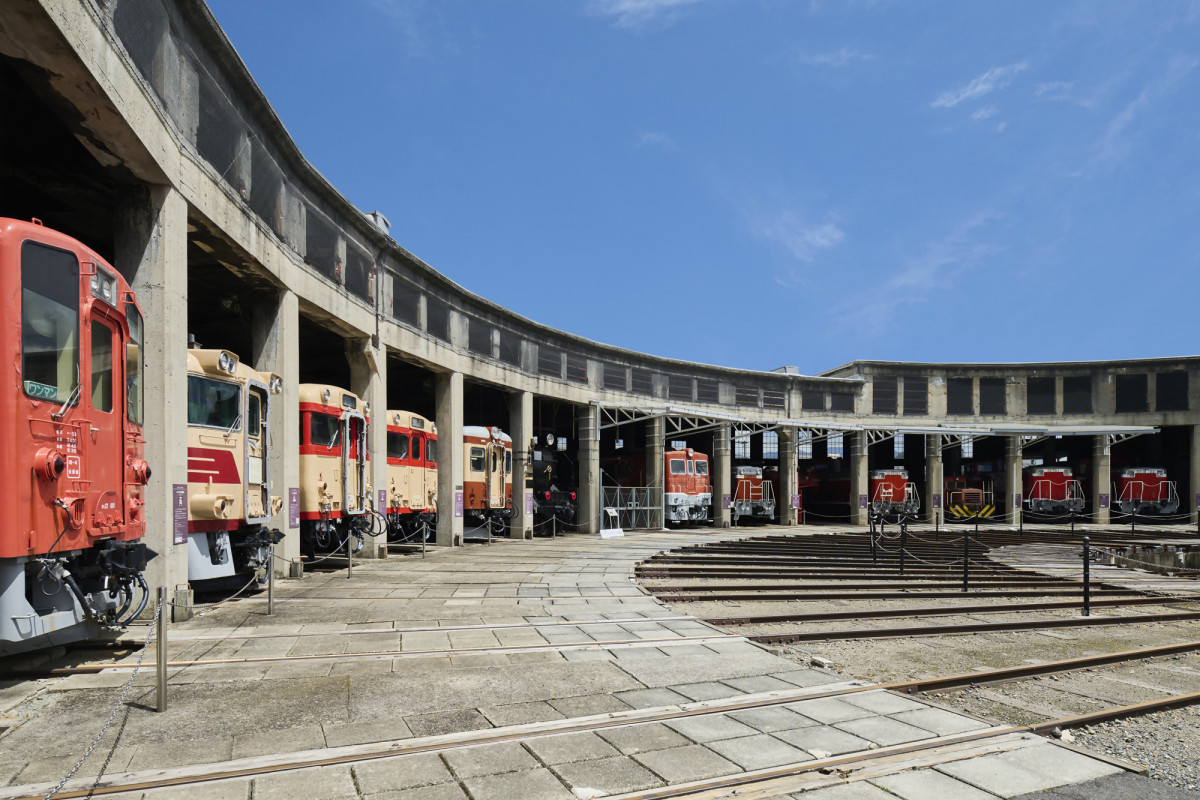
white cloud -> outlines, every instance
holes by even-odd
[[[798,54],[797,61],[802,64],[824,67],[842,67],[854,62],[874,60],[875,55],[848,48],[842,48],[836,51],[825,53],[814,53],[802,52]]]
[[[795,211],[784,211],[772,217],[758,220],[752,227],[754,235],[783,245],[793,257],[809,264],[821,252],[837,246],[845,240],[845,234],[836,216],[830,214],[824,221],[813,223]]]
[[[1045,82],[1037,84],[1034,91],[1034,97],[1039,100],[1056,101],[1069,99],[1071,91],[1076,85],[1076,81],[1054,81],[1052,82]]]
[[[666,26],[676,21],[686,7],[706,0],[592,0],[590,10],[594,15],[612,18],[618,27],[635,32],[640,32],[653,25]]]
[[[677,147],[672,137],[668,133],[657,131],[640,131],[634,144],[635,148],[656,148],[671,151],[675,151]]]
[[[974,112],[971,116],[972,120],[980,121],[985,120],[1000,112],[995,106],[986,106]]]
[[[1022,61],[1010,65],[992,68],[961,87],[944,92],[935,99],[931,105],[935,108],[951,108],[965,101],[978,98],[1008,86],[1020,72],[1029,67],[1028,62]]]
[[[427,46],[425,27],[429,10],[425,0],[367,0],[368,4],[387,17],[400,32],[407,45],[407,54],[418,56],[426,54]]]
[[[1147,84],[1135,99],[1128,104],[1112,119],[1095,148],[1093,165],[1120,162],[1132,148],[1130,131],[1138,117],[1158,99],[1174,90],[1200,62],[1196,57],[1177,56],[1172,59],[1163,75]]]

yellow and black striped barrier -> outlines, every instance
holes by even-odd
[[[972,510],[963,505],[949,505],[948,510],[954,517],[959,519],[978,518],[989,518],[995,511],[995,506],[991,505],[986,505],[976,510]]]

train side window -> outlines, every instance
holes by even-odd
[[[129,342],[126,346],[126,383],[127,414],[130,422],[139,425],[143,424],[144,403],[143,388],[143,321],[140,312],[131,302],[125,305],[125,312],[130,334]]]
[[[709,469],[708,471],[709,464],[705,461],[696,461],[695,464],[696,475],[708,475]]]
[[[74,254],[32,242],[22,244],[21,269],[22,299],[22,381],[25,393],[32,398],[62,403],[70,400],[79,378],[79,266]]]
[[[240,385],[206,378],[195,375],[188,375],[188,425],[212,427],[230,431],[236,429],[240,423],[241,415],[240,410],[241,396]]]
[[[94,410],[102,412],[111,412],[113,407],[113,330],[100,320],[91,320],[91,403]]]
[[[505,474],[510,475],[512,474],[512,455],[511,451],[505,451]]]
[[[485,463],[484,451],[482,447],[472,447],[470,450],[470,470],[474,472],[483,472],[485,468]]]
[[[408,457],[408,453],[409,437],[405,434],[387,432],[387,456],[390,458],[404,459]]]
[[[340,433],[340,422],[338,418],[329,414],[312,413],[310,417],[309,430],[311,444],[332,448],[337,444]]]
[[[426,461],[432,466],[436,466],[437,458],[437,440],[428,440],[426,446]]]
[[[669,463],[670,469],[670,473],[678,475],[686,474],[686,469],[684,459],[671,459]]]

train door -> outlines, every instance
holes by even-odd
[[[81,478],[95,487],[110,487],[98,493],[93,500],[93,523],[98,527],[125,525],[124,472],[125,468],[122,414],[125,408],[123,358],[115,359],[115,354],[123,354],[125,349],[120,343],[120,323],[98,303],[93,305],[88,326],[90,338],[89,378],[90,426],[85,435],[85,464]]]
[[[269,397],[267,384],[250,379],[246,384],[244,417],[245,421],[245,518],[247,523],[257,524],[266,522],[270,515],[270,482],[268,476],[268,431]]]
[[[424,460],[426,451],[426,440],[425,435],[414,431],[412,435],[412,447],[411,458],[406,469],[410,476],[411,488],[409,507],[414,510],[424,509],[424,501],[427,491],[425,476]]]
[[[504,508],[504,498],[505,479],[504,470],[504,447],[502,443],[494,442],[487,446],[486,477],[486,487],[488,503],[488,508]]]
[[[407,431],[396,432],[388,431],[388,440],[389,474],[394,485],[396,496],[396,505],[402,508],[410,508],[413,488],[411,480],[410,455],[410,440]],[[397,464],[390,464],[390,459],[395,459]]]
[[[342,449],[342,461],[344,513],[352,515],[363,514],[366,508],[366,461],[367,455],[365,418],[361,413],[345,412],[342,418],[343,441],[345,445]]]
[[[431,435],[425,439],[425,462],[421,471],[424,477],[425,489],[419,501],[421,508],[432,512],[436,510],[437,474],[437,440],[435,436]]]

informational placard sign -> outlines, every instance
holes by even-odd
[[[173,484],[173,545],[187,544],[188,535],[187,484]]]
[[[1101,493],[1098,497],[1098,507],[1101,509],[1106,509],[1110,507],[1110,495]]]
[[[1019,508],[1022,503],[1022,494],[1018,493],[1013,494],[1013,508]]]
[[[731,508],[732,502],[732,498],[730,494],[722,494],[722,508],[727,510]]]
[[[381,513],[386,513],[387,505],[387,491],[381,488],[378,492],[378,504],[375,509]]]
[[[858,497],[858,508],[864,509],[868,507],[867,496],[866,494],[860,494]]]
[[[525,513],[531,516],[534,512],[534,500],[533,493],[527,491],[525,494]]]
[[[941,508],[941,495],[936,493],[932,495],[932,508]]]
[[[300,492],[299,488],[288,488],[288,525],[289,529],[298,529],[300,526]]]
[[[801,507],[801,494],[791,494],[791,508],[794,510],[799,510]]]
[[[454,515],[457,519],[463,517],[464,509],[464,500],[463,491],[455,491],[454,508]]]

